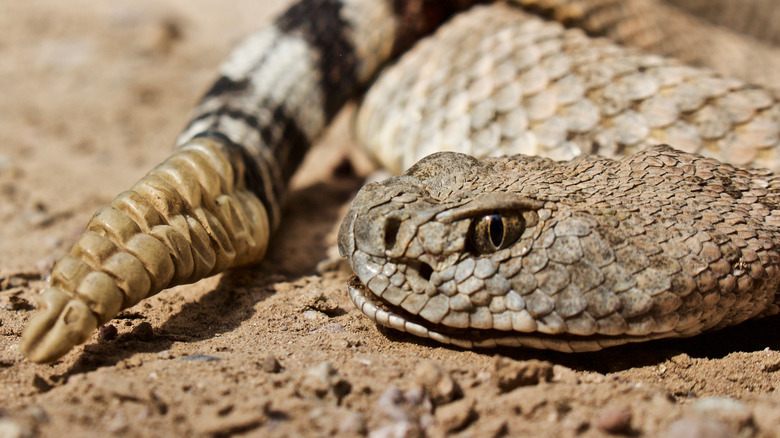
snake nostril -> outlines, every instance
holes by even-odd
[[[397,240],[397,236],[401,225],[401,220],[397,218],[391,218],[388,218],[385,224],[385,230],[384,235],[385,249],[388,250],[393,249],[395,245]]]
[[[422,263],[420,267],[419,268],[419,274],[424,280],[429,281],[433,272],[433,269],[426,263]]]

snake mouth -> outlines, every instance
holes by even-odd
[[[680,336],[674,332],[658,333],[640,336],[625,335],[617,336],[595,335],[585,337],[568,334],[551,335],[535,332],[528,333],[503,331],[494,329],[467,329],[453,328],[434,324],[397,306],[391,304],[374,295],[356,275],[348,279],[348,295],[359,310],[377,324],[417,336],[434,340],[443,344],[452,345],[466,349],[508,347],[517,347],[573,353],[598,351],[605,348],[657,339]]]

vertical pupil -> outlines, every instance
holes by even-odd
[[[490,238],[493,245],[496,249],[500,248],[504,238],[504,228],[502,219],[499,214],[493,214],[488,216]]]

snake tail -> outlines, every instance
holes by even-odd
[[[195,281],[226,269],[259,260],[265,253],[269,238],[268,213],[258,198],[243,186],[244,172],[241,162],[219,137],[198,137],[179,149],[127,191],[120,194],[109,204],[97,211],[70,252],[56,263],[51,276],[50,286],[41,295],[38,311],[24,332],[21,346],[23,354],[35,362],[51,362],[88,338],[98,326],[107,323],[121,311],[166,288]]]

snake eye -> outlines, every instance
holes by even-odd
[[[469,240],[474,250],[481,254],[489,254],[505,248],[514,243],[522,234],[525,228],[525,222],[522,216],[509,214],[494,213],[485,215],[474,220],[471,225]]]

